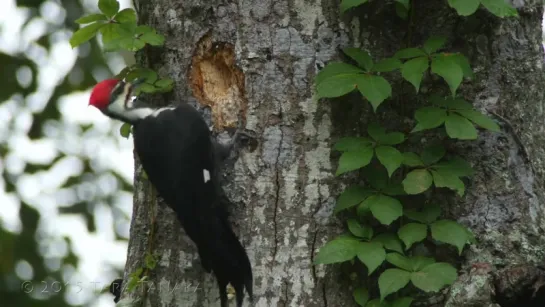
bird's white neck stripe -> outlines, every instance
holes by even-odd
[[[150,116],[157,117],[161,112],[174,109],[174,107],[165,107],[157,109],[146,107],[134,107],[134,98],[128,101],[125,107],[124,97],[120,94],[119,100],[115,101],[108,106],[108,112],[118,116],[119,117],[124,119],[129,122],[134,122],[145,118]]]

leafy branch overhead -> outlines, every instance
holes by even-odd
[[[70,45],[74,48],[90,40],[100,33],[102,40],[104,52],[124,51],[134,52],[139,51],[147,45],[156,46],[162,46],[165,39],[163,35],[157,33],[156,30],[146,25],[138,25],[135,9],[127,8],[120,11],[120,6],[118,0],[98,0],[98,7],[101,13],[96,13],[81,17],[74,22],[84,26],[75,32],[70,39]],[[145,78],[145,83],[139,86],[134,95],[138,95],[140,92],[149,93],[159,93],[171,91],[173,87],[173,80],[169,78],[159,78],[157,73],[150,69],[135,65],[124,69],[115,77],[121,79],[125,79],[131,81],[137,78]],[[130,124],[123,124],[120,129],[121,136],[128,138],[130,131]]]
[[[421,86],[426,78],[426,98],[418,100],[426,104],[415,110],[412,130],[408,133],[387,130],[374,120],[368,124],[365,136],[348,136],[340,138],[333,147],[340,155],[335,175],[339,177],[351,173],[350,178],[358,178],[358,184],[349,185],[338,197],[334,213],[346,216],[346,232],[326,243],[314,257],[314,264],[349,263],[353,265],[360,264],[367,269],[365,276],[359,276],[360,268],[355,266],[350,276],[354,283],[353,298],[360,307],[409,307],[414,299],[408,295],[410,289],[403,290],[409,284],[425,292],[436,292],[457,280],[457,269],[452,265],[420,254],[425,242],[454,249],[461,255],[466,245],[477,243],[471,231],[456,221],[441,218],[441,207],[433,203],[432,194],[445,187],[459,197],[464,197],[467,181],[476,173],[467,161],[446,149],[443,143],[447,138],[455,140],[476,140],[479,128],[498,133],[501,129],[494,121],[474,108],[472,104],[456,94],[462,82],[472,80],[474,76],[469,60],[463,54],[445,51],[448,47],[448,37],[431,36],[420,46],[400,49],[390,58],[376,59],[368,52],[359,48],[348,47],[341,50],[347,58],[347,62],[330,62],[315,77],[315,99],[341,97],[356,91],[370,103],[374,114],[393,94],[392,73],[399,72],[403,80],[408,81],[415,90],[416,95],[422,96]],[[502,0],[442,0],[464,17],[473,13],[481,6],[499,17],[517,16],[516,10]],[[410,0],[395,0],[396,15],[406,20],[413,13]],[[342,0],[340,6],[341,14],[373,0]],[[444,133],[434,133],[430,139],[440,139],[423,147],[416,139],[444,126]],[[401,200],[423,201],[423,205],[407,208]],[[438,89],[448,87],[449,93],[446,98],[438,95]],[[378,276],[378,280],[369,280],[372,274]],[[368,285],[373,281],[378,283],[378,287]],[[434,82],[433,75],[440,77]]]

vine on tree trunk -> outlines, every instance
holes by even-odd
[[[328,264],[359,260],[367,268],[367,276],[378,271],[378,291],[353,274],[356,285],[353,295],[356,302],[362,307],[407,307],[411,305],[415,288],[428,292],[438,291],[454,282],[457,277],[457,270],[453,265],[419,254],[414,248],[414,244],[428,240],[433,244],[446,244],[454,246],[460,256],[466,244],[475,243],[475,239],[469,230],[455,221],[440,218],[441,210],[437,204],[428,201],[418,209],[404,208],[398,197],[426,193],[428,200],[433,187],[453,190],[460,196],[464,195],[465,185],[461,178],[472,176],[474,172],[469,163],[459,157],[448,154],[443,144],[435,144],[420,148],[419,153],[397,149],[409,139],[405,133],[387,131],[376,122],[371,122],[367,128],[367,136],[343,137],[333,147],[341,153],[336,175],[362,170],[366,184],[349,186],[339,197],[334,212],[351,212],[350,216],[346,221],[349,232],[334,239],[321,248],[314,259],[314,264]],[[414,115],[416,125],[409,134],[444,127],[444,139],[473,140],[479,135],[475,126],[496,132],[500,129],[494,121],[474,109],[472,105],[455,94],[464,77],[470,79],[474,76],[468,60],[463,54],[443,52],[447,37],[434,36],[425,41],[422,46],[401,49],[393,57],[374,61],[369,53],[358,48],[344,48],[343,51],[356,65],[336,61],[327,65],[315,77],[316,100],[343,96],[357,89],[376,113],[383,102],[392,96],[392,86],[384,75],[397,71],[419,92],[422,79],[431,73],[443,79],[449,87],[450,95],[443,97],[436,93],[427,97],[430,105],[418,109]],[[93,39],[100,31],[104,52],[125,50],[135,52],[149,46],[163,46],[165,37],[149,26],[137,24],[136,12],[129,8],[119,11],[118,0],[98,0],[100,12],[79,18],[76,23],[86,25],[73,34],[70,43],[73,48]],[[124,69],[114,77],[129,81],[143,77],[147,80],[138,90],[147,93],[169,92],[173,87],[173,80],[160,77],[150,68],[134,65]],[[447,0],[446,2],[462,16],[468,16],[476,12],[481,5],[495,15],[501,17],[517,16],[517,11],[503,0]],[[130,274],[127,290],[132,291],[137,284],[146,280],[148,273],[157,265],[152,253],[153,232],[155,220],[152,216],[148,252],[144,260],[144,266]],[[413,23],[414,0],[395,0],[396,12],[399,17]],[[343,13],[374,0],[342,0],[339,9]],[[125,123],[120,130],[121,136],[128,137],[131,127]],[[411,282],[413,289],[406,287]]]
[[[414,299],[415,288],[427,292],[435,292],[453,283],[457,278],[457,269],[452,265],[424,255],[414,248],[414,244],[428,240],[432,244],[445,244],[454,246],[461,256],[465,244],[476,243],[473,234],[465,227],[455,221],[440,218],[441,208],[430,200],[433,187],[454,190],[461,198],[466,190],[462,178],[473,176],[474,172],[469,163],[459,157],[448,154],[442,142],[421,148],[419,152],[401,151],[397,148],[406,143],[410,135],[441,127],[443,139],[474,140],[479,136],[475,126],[499,133],[500,128],[493,120],[474,109],[470,103],[455,94],[464,78],[473,79],[473,73],[467,58],[462,53],[450,53],[442,51],[447,41],[446,37],[434,36],[427,39],[421,47],[414,47],[398,50],[393,57],[374,61],[369,53],[358,48],[343,48],[343,53],[353,61],[354,65],[342,62],[329,63],[315,77],[316,100],[343,96],[357,89],[376,113],[383,102],[392,96],[392,87],[384,75],[400,70],[402,78],[411,83],[418,94],[423,77],[430,74],[439,76],[448,86],[450,93],[443,97],[436,92],[427,96],[429,105],[416,110],[414,117],[416,125],[408,134],[388,131],[376,122],[369,123],[366,136],[354,136],[341,138],[334,146],[334,150],[341,152],[336,176],[360,170],[366,185],[348,186],[338,198],[334,213],[347,212],[350,217],[346,220],[348,232],[330,241],[320,249],[313,264],[328,264],[348,262],[355,264],[355,258],[365,266],[368,277],[376,271],[378,276],[378,288],[364,277],[359,277],[355,271],[351,276],[355,284],[353,296],[358,305],[366,307],[409,307]],[[500,17],[517,16],[517,11],[503,0],[447,0],[448,4],[461,16],[474,14],[481,4],[492,13]],[[405,208],[399,198],[425,193],[428,201],[418,209]],[[406,19],[414,14],[411,0],[396,0],[396,11],[399,17]],[[341,14],[370,0],[343,0],[340,5]]]

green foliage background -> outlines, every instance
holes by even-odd
[[[70,238],[51,237],[41,228],[44,218],[31,202],[46,202],[39,196],[30,202],[22,195],[18,185],[25,176],[36,176],[52,172],[57,164],[68,158],[77,158],[83,165],[81,172],[63,180],[59,189],[76,196],[69,200],[61,198],[56,199],[56,205],[64,203],[63,207],[57,207],[59,215],[83,217],[90,233],[96,232],[96,220],[95,211],[99,203],[105,203],[112,212],[115,223],[114,228],[128,228],[129,218],[126,213],[118,207],[119,198],[132,191],[132,181],[125,178],[114,169],[101,166],[96,157],[82,151],[63,149],[69,143],[58,143],[56,156],[51,161],[43,162],[21,161],[12,157],[17,148],[9,141],[11,136],[25,133],[32,143],[52,139],[48,132],[51,126],[78,133],[69,136],[78,144],[85,141],[85,135],[99,135],[91,125],[67,124],[60,109],[60,100],[66,95],[90,89],[97,81],[94,76],[111,76],[118,72],[111,69],[107,62],[111,56],[103,53],[95,38],[79,47],[79,55],[71,71],[63,76],[41,108],[32,110],[30,101],[39,87],[38,76],[41,68],[34,56],[36,49],[50,56],[59,39],[66,42],[80,26],[73,21],[84,15],[99,11],[96,6],[84,8],[82,2],[74,0],[16,0],[16,6],[26,9],[27,13],[22,29],[28,29],[37,21],[46,20],[46,31],[18,52],[8,54],[0,51],[0,66],[2,70],[2,81],[0,85],[0,108],[9,109],[11,113],[8,119],[2,122],[0,129],[0,166],[2,173],[3,189],[0,194],[13,198],[20,203],[19,216],[21,224],[19,231],[7,230],[5,226],[0,227],[0,305],[23,307],[53,306],[57,307],[70,306],[66,299],[77,305],[78,300],[67,298],[64,285],[59,291],[51,289],[43,291],[42,281],[68,282],[66,273],[80,266],[80,260],[73,250]],[[29,295],[21,288],[22,278],[16,274],[15,269],[22,259],[31,265],[34,290]],[[64,21],[52,22],[48,21],[48,7],[53,4],[66,12]],[[18,115],[29,111],[31,124],[26,131],[17,124]],[[89,185],[97,186],[105,179],[110,192],[88,192]],[[104,141],[119,142],[117,127],[106,133]],[[29,84],[17,80],[22,68],[32,73]],[[53,256],[47,252],[48,248],[60,245],[67,247],[64,252]],[[111,267],[112,276],[121,276],[120,267]],[[116,240],[126,241],[126,237],[115,231]],[[22,163],[23,167],[19,169],[13,165]],[[112,296],[107,294],[108,301]],[[103,271],[109,268],[99,268]]]

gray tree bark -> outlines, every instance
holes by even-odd
[[[544,260],[545,241],[542,236],[545,226],[543,177],[545,142],[543,109],[544,81],[541,33],[542,1],[518,1],[519,19],[500,19],[483,10],[470,18],[460,18],[442,1],[430,0],[414,1],[413,27],[397,18],[392,2],[375,1],[341,18],[337,0],[312,1],[308,0],[251,1],[141,0],[136,2],[141,23],[151,25],[166,36],[165,48],[147,50],[140,60],[175,80],[175,91],[158,99],[157,103],[175,103],[187,101],[201,108],[216,132],[225,134],[227,128],[241,125],[259,135],[257,145],[243,149],[227,168],[224,177],[226,194],[233,203],[233,224],[250,257],[254,271],[255,306],[353,306],[350,283],[337,266],[311,266],[313,257],[318,248],[343,229],[332,213],[340,187],[340,180],[334,178],[337,158],[330,158],[331,146],[339,135],[353,135],[364,130],[371,115],[367,102],[313,102],[312,81],[319,68],[338,56],[337,47],[353,45],[367,49],[377,58],[389,56],[406,44],[419,45],[431,34],[443,34],[449,37],[450,50],[464,52],[470,59],[476,75],[476,82],[463,83],[461,94],[485,113],[496,114],[504,129],[501,134],[481,133],[479,141],[452,143],[449,149],[469,159],[478,173],[468,184],[466,197],[460,199],[446,193],[441,199],[445,213],[472,228],[479,242],[463,254],[460,278],[450,290],[437,297],[436,306],[488,306],[508,296],[517,285],[507,283],[505,277],[522,276],[532,285],[541,272],[533,267]],[[133,218],[124,280],[144,263],[144,256],[149,250],[158,256],[159,263],[151,272],[145,296],[139,290],[129,295],[145,297],[145,306],[219,306],[218,290],[214,278],[203,273],[193,244],[183,233],[171,210],[156,201],[149,182],[141,176],[141,168],[136,157]],[[387,114],[386,126],[399,127],[408,124],[397,119],[411,117],[418,100],[406,84],[394,79],[394,97],[385,103],[396,107]],[[532,272],[531,280],[520,272]]]

